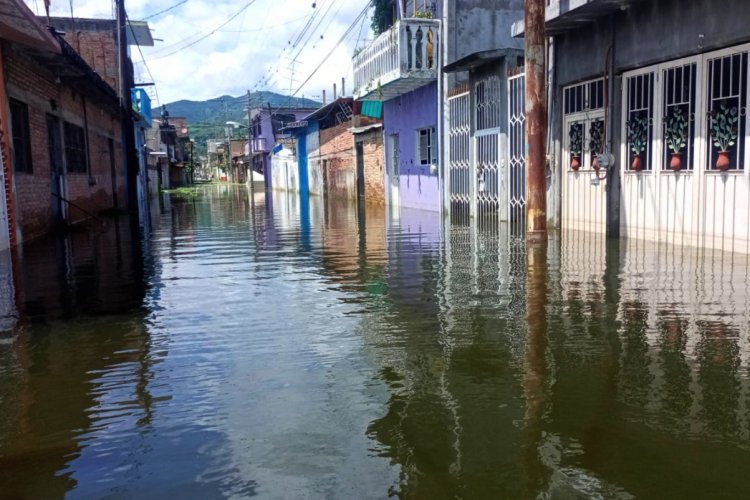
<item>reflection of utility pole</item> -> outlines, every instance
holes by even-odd
[[[525,0],[525,12],[524,27],[526,67],[526,121],[527,153],[527,232],[529,243],[546,242],[547,237],[546,188],[546,159],[547,107],[545,73],[545,0]]]

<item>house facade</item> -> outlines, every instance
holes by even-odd
[[[316,110],[313,108],[273,108],[269,105],[265,107],[259,106],[251,107],[250,112],[251,143],[250,148],[252,170],[264,175],[266,190],[272,189],[271,180],[271,166],[273,150],[279,139],[289,135],[282,131],[286,124],[297,122]]]
[[[120,115],[120,100],[112,88],[74,49],[61,35],[46,30],[23,3],[7,0],[3,6],[14,10],[14,20],[9,30],[3,29],[2,55],[3,87],[2,113],[4,128],[6,158],[4,176],[8,238],[9,244],[20,243],[41,236],[59,224],[73,224],[92,217],[104,210],[116,208],[118,199],[126,200],[125,153]]]
[[[722,2],[720,23],[716,3],[705,0],[622,1],[617,3],[592,0],[573,3],[551,0],[547,9],[547,34],[553,37],[552,90],[550,116],[554,178],[559,179],[550,193],[550,214],[565,229],[573,229],[750,253],[750,167],[747,102],[750,13],[742,0]],[[520,20],[514,28],[516,34],[523,34]]]
[[[438,110],[439,91],[438,80],[441,58],[440,49],[443,35],[441,26],[442,6],[439,2],[419,0],[394,1],[390,5],[390,21],[381,26],[382,31],[373,42],[354,56],[354,98],[364,102],[381,102],[385,153],[385,186],[388,203],[394,207],[405,207],[436,211],[441,209],[440,182],[438,165],[440,148]]]

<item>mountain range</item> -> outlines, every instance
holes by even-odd
[[[167,104],[166,108],[171,116],[187,118],[189,124],[200,124],[222,125],[227,121],[237,121],[246,124],[248,97],[244,95],[237,97],[227,95],[202,101],[182,100]],[[250,93],[251,107],[262,107],[283,108],[296,107],[317,108],[322,104],[310,99],[290,97],[267,91]]]

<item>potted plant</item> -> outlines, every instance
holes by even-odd
[[[583,137],[583,126],[580,124],[574,124],[570,126],[569,135],[569,147],[571,159],[570,166],[573,171],[578,171],[581,164],[581,160]]]
[[[731,165],[729,149],[736,144],[738,131],[737,126],[739,119],[737,107],[728,108],[726,103],[722,103],[720,107],[711,111],[710,120],[710,128],[713,144],[719,151],[716,164],[716,168],[721,171],[725,171],[729,169]]]
[[[592,156],[592,167],[594,170],[598,170],[598,154],[603,152],[602,145],[604,133],[604,120],[596,120],[591,122],[589,133],[590,137],[589,146]]]
[[[627,133],[629,145],[633,156],[633,160],[631,166],[632,170],[639,171],[642,169],[643,165],[641,156],[646,147],[647,139],[648,125],[647,118],[643,116],[637,116],[628,122],[627,123]]]
[[[676,107],[668,116],[666,122],[666,138],[667,144],[671,152],[671,157],[670,168],[674,171],[680,171],[682,164],[681,159],[683,149],[687,146],[688,132],[688,121],[686,116],[681,107]]]

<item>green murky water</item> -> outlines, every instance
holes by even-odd
[[[209,186],[199,196],[154,208],[153,235],[142,245],[125,224],[110,223],[57,240],[29,245],[20,260],[0,259],[0,328],[10,331],[0,335],[0,498],[388,498],[745,498],[750,490],[750,286],[748,257],[629,241],[611,242],[579,232],[556,237],[547,248],[528,252],[520,242],[444,224],[436,214],[402,211],[397,217],[380,209],[310,202],[277,193],[272,200],[238,187]],[[19,279],[7,280],[13,266]]]

